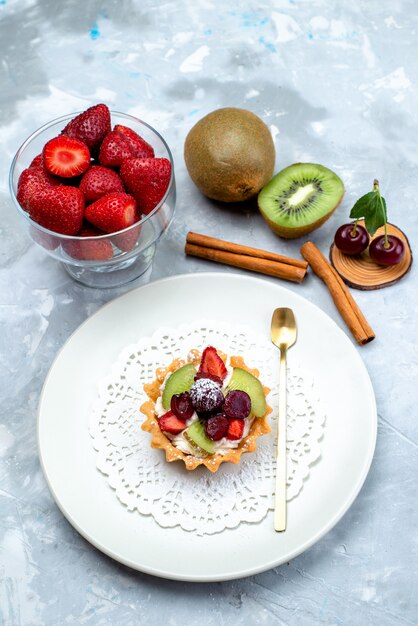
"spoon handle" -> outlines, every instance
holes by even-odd
[[[279,409],[278,420],[277,443],[276,471],[275,492],[274,523],[274,529],[279,532],[286,530],[286,482],[287,478],[286,471],[286,433],[287,411],[286,388],[286,350],[281,348],[280,356],[279,393]]]

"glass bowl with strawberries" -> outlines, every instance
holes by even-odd
[[[30,237],[52,257],[61,262],[72,277],[85,285],[104,288],[122,285],[141,276],[152,263],[158,241],[169,225],[174,214],[176,195],[173,161],[169,147],[159,133],[146,123],[128,114],[110,111],[105,104],[98,104],[79,114],[63,116],[48,123],[35,132],[22,144],[12,162],[9,179],[10,193]]]

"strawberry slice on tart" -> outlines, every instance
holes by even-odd
[[[223,381],[227,375],[227,370],[223,361],[214,347],[209,346],[203,351],[201,362],[198,373],[200,375],[208,374],[210,378],[211,377],[215,377]]]
[[[226,435],[228,440],[239,440],[242,438],[245,424],[244,419],[238,418],[230,419]]]
[[[167,432],[171,434],[176,435],[183,431],[185,428],[185,422],[181,419],[175,415],[173,411],[169,411],[159,418],[159,426],[161,430]]]

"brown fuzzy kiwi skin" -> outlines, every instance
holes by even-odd
[[[344,196],[345,191],[338,202],[326,215],[312,223],[301,227],[289,228],[281,226],[272,221],[263,211],[258,201],[258,207],[262,216],[273,231],[279,236],[286,239],[292,239],[301,237],[308,234],[316,229],[326,222],[335,211],[340,204]]]
[[[184,156],[187,169],[194,183],[205,196],[218,201],[230,203],[248,200],[256,196],[272,177],[275,163],[275,149],[271,134],[266,124],[256,114],[244,109],[228,107],[213,111],[197,122],[187,135],[184,148]]]

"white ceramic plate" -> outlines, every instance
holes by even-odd
[[[375,447],[377,419],[373,389],[365,366],[352,343],[333,321],[318,308],[292,292],[272,282],[242,275],[210,273],[199,273],[164,279],[136,289],[106,305],[81,325],[66,343],[54,362],[46,379],[39,406],[38,438],[41,463],[51,492],[63,514],[84,537],[104,553],[135,569],[162,577],[192,581],[220,581],[251,575],[286,562],[306,550],[335,525],[354,501],[368,473]],[[294,359],[314,371],[316,384],[327,418],[324,438],[321,444],[322,458],[313,468],[302,492],[288,507],[288,527],[285,533],[274,533],[272,512],[259,524],[244,524],[216,535],[200,537],[177,528],[163,530],[152,518],[128,511],[119,501],[95,465],[95,454],[87,428],[89,409],[96,398],[98,381],[107,375],[122,349],[163,325],[174,326],[201,318],[211,318],[231,322],[237,320],[269,336],[272,311],[279,306],[293,307],[298,325],[298,341],[289,353],[289,363]]]

